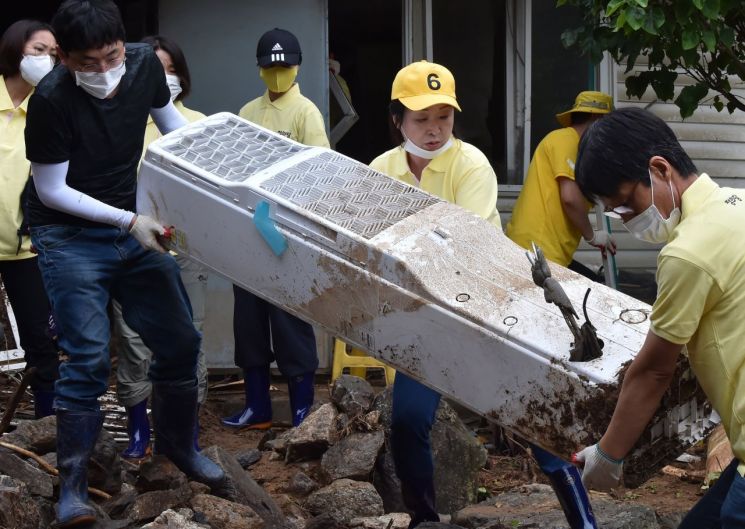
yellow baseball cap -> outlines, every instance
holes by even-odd
[[[605,93],[594,91],[583,91],[578,94],[575,100],[574,106],[570,109],[562,113],[556,115],[556,119],[563,127],[567,127],[571,125],[571,114],[577,112],[600,114],[605,114],[610,113],[613,109],[613,101],[612,97]]]
[[[414,111],[422,110],[436,104],[447,104],[461,111],[456,98],[454,77],[448,69],[440,65],[424,60],[407,65],[398,72],[393,82],[391,94],[391,100],[398,100],[407,108]]]

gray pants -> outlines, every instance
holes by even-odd
[[[120,405],[127,407],[134,406],[151,395],[151,384],[148,375],[152,353],[145,345],[140,336],[127,325],[123,319],[120,304],[113,299],[113,311],[114,333],[120,337],[119,344],[117,374],[117,395]],[[194,327],[201,333],[203,329],[208,273],[200,264],[177,254],[176,260],[181,270],[181,278],[192,306]],[[198,402],[203,405],[207,392],[207,371],[203,346],[199,352],[197,369],[198,387]]]

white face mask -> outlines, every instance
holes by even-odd
[[[76,84],[92,96],[100,99],[104,99],[110,95],[118,86],[126,70],[124,61],[120,65],[105,72],[85,72],[75,71]]]
[[[176,75],[166,74],[166,82],[171,94],[171,101],[174,101],[177,96],[182,92],[182,89],[179,77]]]
[[[405,151],[415,156],[426,159],[433,159],[450,148],[454,144],[451,136],[440,148],[431,151],[421,148],[411,141],[405,134],[401,127],[400,131],[405,141],[403,147]]]
[[[675,206],[675,199],[671,181],[669,182],[673,205],[673,209],[667,219],[664,219],[659,211],[654,204],[653,177],[650,169],[650,188],[652,192],[652,204],[645,211],[629,220],[624,225],[637,239],[651,243],[664,243],[668,241],[671,234],[680,221],[681,213],[680,208]]]
[[[54,61],[50,55],[24,55],[20,63],[20,73],[22,78],[27,82],[33,86],[36,86],[44,76],[52,70],[54,66]]]

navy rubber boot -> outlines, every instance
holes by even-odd
[[[54,410],[53,403],[55,394],[53,390],[49,391],[45,390],[33,390],[34,400],[34,408],[35,418],[38,419],[55,414]]]
[[[126,407],[127,419],[127,428],[129,439],[129,443],[126,449],[122,452],[121,456],[126,459],[141,459],[149,454],[150,442],[150,426],[147,414],[147,397],[133,407]]]
[[[435,494],[433,477],[412,479],[409,478],[401,479],[401,487],[402,497],[404,504],[411,514],[411,519],[408,529],[412,529],[416,527],[421,523],[429,521],[439,522],[440,518],[436,510],[435,501]]]
[[[197,410],[196,419],[193,438],[193,447],[196,452],[200,452],[201,450],[199,446],[199,435],[200,431],[199,414],[199,410],[200,406],[197,404]]]
[[[59,471],[59,500],[55,508],[57,523],[56,527],[67,528],[95,522],[97,513],[88,503],[88,483],[87,478],[88,464],[103,423],[103,415],[99,412],[83,412],[67,410],[57,410],[57,467]]]
[[[598,529],[586,490],[582,483],[579,470],[573,466],[568,466],[546,474],[559,501],[571,529]]]
[[[307,373],[303,375],[288,378],[288,386],[290,402],[292,414],[292,423],[293,427],[298,427],[309,413],[314,401],[314,373]]]
[[[155,438],[154,453],[166,456],[183,472],[191,479],[204,483],[214,490],[220,490],[225,481],[225,474],[219,466],[194,449],[194,434],[197,417],[197,384],[184,388],[161,383],[153,384],[152,407],[155,429]]]
[[[227,426],[245,429],[265,430],[271,428],[272,414],[270,391],[270,369],[268,365],[244,370],[245,408],[233,416],[223,418],[221,422]]]

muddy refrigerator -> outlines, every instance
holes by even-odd
[[[598,440],[609,422],[624,371],[643,343],[648,327],[649,306],[559,266],[543,266],[577,316],[597,338],[599,358],[573,362],[578,338],[559,302],[547,303],[550,289],[541,288],[524,250],[507,239],[497,227],[463,209],[377,172],[367,166],[327,149],[304,146],[224,112],[185,126],[149,145],[139,176],[137,209],[173,229],[172,248],[212,269],[234,283],[309,322],[319,326],[478,413],[562,457]],[[712,412],[682,357],[681,364],[657,414],[625,465],[625,481],[633,487],[705,435],[714,424]]]

